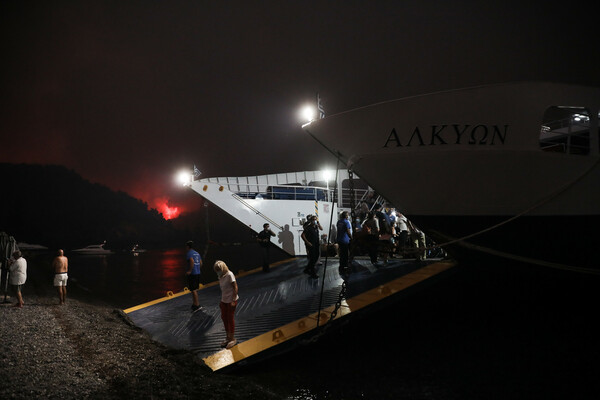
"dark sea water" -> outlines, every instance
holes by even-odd
[[[496,260],[473,259],[462,262],[453,273],[390,306],[353,321],[324,337],[317,343],[236,371],[234,375],[247,375],[284,393],[292,399],[600,399],[600,329],[598,325],[600,298],[600,276],[561,271]],[[178,292],[185,284],[183,270],[184,248],[143,253],[136,257],[129,254],[116,254],[104,257],[70,255],[70,276],[77,284],[118,308],[122,309],[164,296],[167,291]],[[260,258],[254,245],[209,247],[206,265],[223,258],[235,270],[258,267]],[[51,259],[50,255],[31,256],[28,261],[38,269]],[[214,280],[207,271],[203,280]]]
[[[150,250],[135,255],[124,251],[106,255],[81,255],[65,251],[65,255],[69,258],[69,285],[74,285],[120,309],[124,309],[166,296],[169,291],[176,293],[181,291],[187,284],[185,273],[185,259],[186,249],[183,245],[180,249]],[[219,259],[224,260],[233,271],[253,269],[260,265],[260,255],[257,243],[241,245],[215,245],[197,249],[204,256],[202,271],[202,284],[216,280],[216,276],[212,269],[214,262]],[[51,275],[50,266],[55,254],[49,253],[29,252],[25,254],[31,269],[32,267]],[[274,251],[272,260],[277,260],[290,257]]]

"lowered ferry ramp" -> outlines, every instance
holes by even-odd
[[[453,261],[434,259],[418,262],[412,259],[392,259],[386,264],[375,267],[366,259],[354,259],[354,271],[344,279],[338,271],[338,258],[323,259],[323,265],[319,267],[319,279],[313,279],[302,272],[306,264],[306,258],[296,258],[271,265],[271,272],[263,273],[261,268],[236,274],[240,297],[235,315],[235,334],[238,344],[230,349],[222,349],[219,344],[226,338],[219,310],[220,290],[217,282],[202,286],[198,293],[202,309],[194,313],[190,310],[191,294],[187,288],[182,292],[124,310],[129,319],[137,326],[149,333],[153,339],[171,348],[186,349],[195,353],[214,371],[226,371],[291,349],[318,337],[324,329],[397,299],[446,272],[456,265]]]

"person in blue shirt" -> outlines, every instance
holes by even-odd
[[[186,273],[188,281],[188,289],[192,292],[192,296],[193,302],[191,308],[193,313],[203,308],[199,305],[199,300],[197,290],[199,290],[202,261],[201,257],[199,253],[193,249],[193,242],[189,240],[186,244],[188,250],[186,256]]]
[[[339,262],[339,271],[344,274],[349,267],[349,248],[350,242],[352,238],[352,228],[351,224],[349,220],[349,215],[347,211],[340,212],[340,217],[336,225],[337,232],[337,236],[336,240],[338,244]]]

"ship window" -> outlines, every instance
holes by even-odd
[[[554,106],[547,109],[545,113],[541,128],[539,141],[540,147],[543,151],[548,151],[569,154],[588,155],[590,150],[590,122],[589,113],[583,107],[566,107]]]

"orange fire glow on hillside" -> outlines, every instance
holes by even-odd
[[[168,201],[163,199],[164,200],[157,201],[157,209],[163,216],[166,220],[170,220],[171,219],[176,218],[180,215],[180,211],[179,207],[172,207],[168,205]]]

